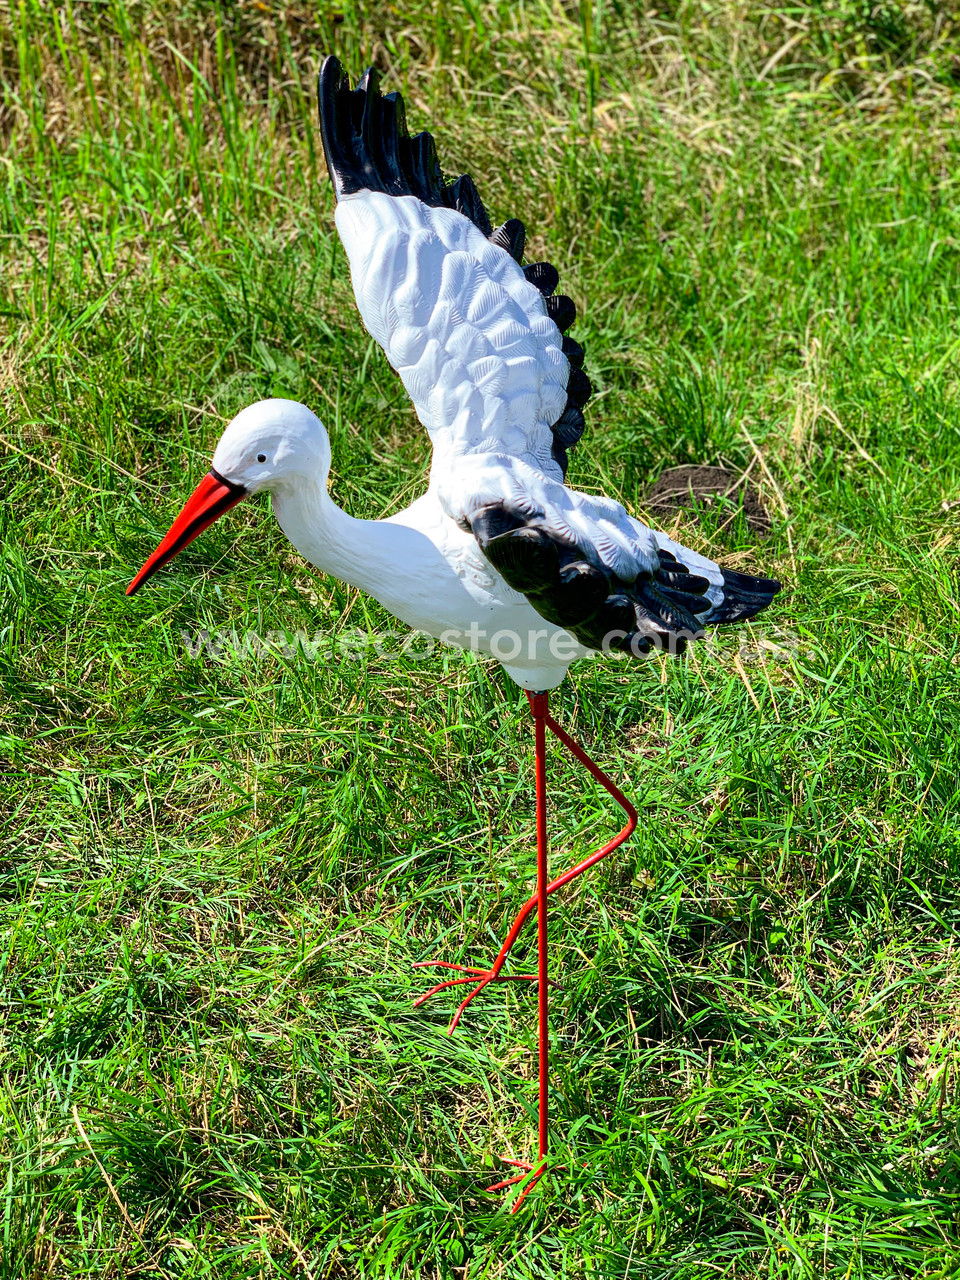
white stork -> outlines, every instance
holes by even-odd
[[[537,893],[522,907],[492,967],[478,968],[426,961],[464,974],[433,986],[418,1002],[451,985],[473,986],[453,1017],[451,1032],[474,995],[495,980],[535,980],[539,983],[540,1121],[538,1165],[508,1160],[522,1171],[490,1190],[530,1177],[513,1210],[547,1168],[547,897],[622,843],[635,827],[636,813],[622,795],[549,714],[547,692],[561,683],[571,662],[593,651],[614,649],[638,656],[656,648],[677,654],[708,625],[750,618],[770,603],[780,583],[730,572],[632,518],[616,500],[575,491],[564,484],[568,452],[583,433],[582,409],[591,392],[580,345],[563,335],[576,317],[572,300],[556,293],[558,272],[547,262],[522,265],[525,231],[515,218],[493,229],[470,176],[444,183],[430,134],[408,136],[401,97],[380,94],[377,71],[369,69],[352,91],[337,59],[328,57],[320,70],[318,88],[322,141],[337,200],[335,222],[348,257],[356,300],[363,321],[402,381],[433,444],[433,458],[426,492],[409,507],[383,520],[356,520],[338,507],[326,492],[331,455],[327,433],[318,418],[302,404],[275,398],[248,406],[229,423],[217,445],[210,470],[127,590],[130,595],[218,517],[246,496],[267,491],[284,534],[311,564],[372,595],[401,621],[448,644],[493,655],[529,697],[535,721],[538,858]],[[608,844],[551,883],[547,876],[545,730],[549,728],[628,812],[627,826]],[[533,975],[502,974],[503,964],[524,922],[535,909],[538,916],[538,972]]]

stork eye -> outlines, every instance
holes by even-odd
[[[264,463],[266,460],[266,456],[263,452],[257,455],[257,461],[260,463]]]

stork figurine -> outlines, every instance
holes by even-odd
[[[657,649],[678,655],[706,626],[748,619],[770,604],[780,583],[730,572],[633,519],[616,500],[575,491],[564,484],[568,453],[585,429],[582,410],[591,392],[580,345],[564,335],[576,316],[572,300],[555,292],[559,275],[548,262],[523,265],[525,227],[514,218],[493,229],[471,177],[444,183],[430,134],[408,135],[400,95],[380,95],[378,73],[370,68],[352,91],[336,57],[327,57],[318,76],[321,138],[337,201],[335,222],[349,260],[356,301],[365,325],[399,375],[433,444],[433,458],[426,492],[405,509],[381,521],[356,520],[336,506],[326,491],[331,455],[326,429],[308,407],[273,398],[246,407],[226,426],[210,469],[126,592],[131,595],[211,523],[247,496],[267,491],[282,531],[309,563],[372,595],[403,622],[448,644],[493,655],[528,696],[535,728],[537,891],[520,910],[492,966],[474,968],[432,959],[422,964],[455,973],[420,996],[417,1005],[447,988],[469,987],[452,1018],[450,1032],[479,992],[494,981],[537,981],[539,1003],[539,1152],[536,1164],[503,1158],[521,1171],[487,1189],[496,1190],[527,1179],[513,1210],[548,1168],[548,897],[615,850],[635,828],[638,815],[622,793],[550,715],[548,698],[574,660],[600,649],[640,656]],[[552,882],[547,878],[546,743],[548,729],[614,798],[629,816],[620,834]],[[538,963],[536,975],[505,974],[504,963],[525,922],[537,911]]]

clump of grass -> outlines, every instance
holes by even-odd
[[[753,9],[691,0],[646,11],[619,4],[395,6],[48,4],[0,4],[2,613],[0,617],[4,847],[0,855],[1,1265],[3,1275],[354,1276],[947,1277],[957,1272],[958,822],[956,564],[958,542],[956,20],[946,7],[848,2]],[[578,302],[596,395],[572,477],[638,506],[660,468],[691,460],[748,470],[772,512],[773,534],[759,542],[743,522],[678,519],[676,535],[733,565],[763,567],[789,584],[771,616],[672,665],[586,664],[558,697],[559,712],[641,801],[643,825],[625,854],[558,906],[550,928],[559,976],[553,1055],[557,1153],[568,1165],[514,1220],[478,1190],[499,1152],[530,1152],[534,1010],[525,993],[495,994],[450,1041],[442,1004],[411,1012],[415,959],[491,955],[533,872],[527,721],[518,693],[487,665],[439,653],[425,661],[202,651],[190,657],[198,631],[317,636],[391,625],[379,607],[298,562],[265,511],[237,509],[131,603],[121,592],[205,462],[224,421],[251,398],[282,393],[313,404],[332,431],[336,494],[356,515],[377,516],[408,501],[422,484],[428,449],[406,399],[356,317],[313,123],[312,76],[330,50],[355,72],[372,61],[405,96],[412,125],[434,130],[447,168],[472,170],[495,215],[519,214]],[[603,796],[556,760],[555,862],[583,851],[610,820]]]

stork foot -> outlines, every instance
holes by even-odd
[[[528,1162],[505,1157],[500,1157],[503,1163],[517,1168],[521,1171],[515,1175],[484,1188],[488,1192],[496,1192],[524,1181],[531,1174],[533,1175],[522,1189],[511,1210],[512,1214],[517,1212],[526,1197],[549,1169],[548,1161],[543,1158],[537,1167]]]
[[[496,962],[491,969],[466,966],[435,960],[414,963],[413,968],[432,967],[455,971],[465,976],[441,981],[419,996],[413,1003],[416,1008],[439,992],[454,986],[474,983],[474,987],[460,1003],[451,1021],[447,1034],[452,1034],[468,1005],[490,982],[517,982],[538,981],[538,974],[503,974]]]

